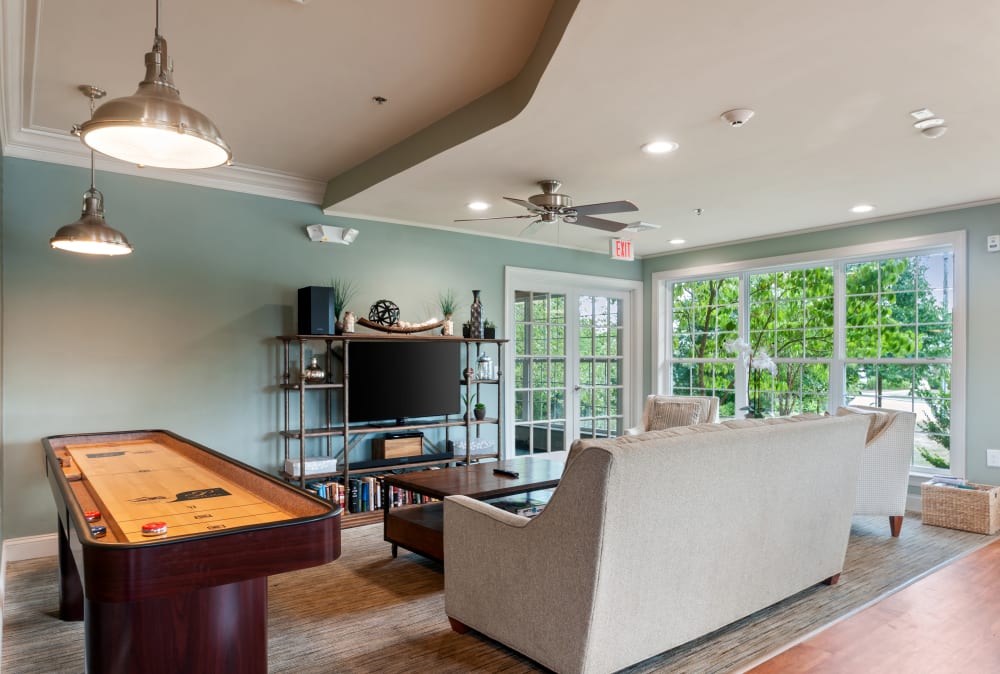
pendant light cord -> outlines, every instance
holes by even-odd
[[[90,192],[96,191],[95,182],[95,152],[92,148],[90,151]],[[89,94],[90,104],[90,115],[92,119],[94,115],[96,92],[92,88]]]
[[[159,27],[160,7],[160,0],[156,0],[155,5],[155,26],[154,33],[155,41],[159,43],[160,37]]]

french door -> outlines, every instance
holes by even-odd
[[[511,456],[566,450],[577,437],[615,437],[633,424],[634,404],[641,389],[641,342],[637,339],[641,329],[641,282],[509,268],[507,274],[507,317],[510,357],[506,359],[513,371],[508,378],[507,437],[513,439],[513,446],[506,448]]]

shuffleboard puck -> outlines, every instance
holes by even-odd
[[[150,522],[142,525],[142,536],[158,536],[166,533],[168,528],[167,524],[164,522]]]
[[[102,525],[95,525],[90,527],[91,534],[96,538],[102,538],[106,536],[107,530],[106,526]]]
[[[89,510],[83,512],[84,517],[87,522],[94,522],[101,519],[101,512],[96,510]]]

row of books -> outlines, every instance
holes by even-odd
[[[383,505],[383,483],[381,475],[351,477],[345,486],[343,478],[339,477],[327,480],[308,482],[305,488],[320,497],[338,504],[348,513],[362,513],[381,509]],[[428,496],[393,486],[389,490],[390,506],[396,506],[427,503],[435,499]]]

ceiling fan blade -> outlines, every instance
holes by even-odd
[[[469,222],[489,220],[510,219],[520,219],[537,217],[533,214],[524,214],[522,215],[489,217],[465,219],[456,219],[452,222]]]
[[[538,230],[541,225],[544,221],[539,219],[531,223],[522,230],[519,234],[519,236],[527,236],[533,233]]]
[[[587,204],[575,206],[571,209],[581,216],[588,215],[595,215],[624,212],[636,211],[639,209],[634,204],[628,201],[618,201],[614,202],[608,202],[591,204]]]
[[[611,232],[617,232],[622,230],[629,226],[628,223],[617,222],[601,218],[596,218],[586,215],[582,215],[578,214],[575,221],[568,219],[565,221],[574,224]]]
[[[545,212],[545,209],[535,205],[528,201],[521,199],[514,198],[510,197],[503,197],[504,199],[523,207],[527,209],[533,213],[541,213]]]

